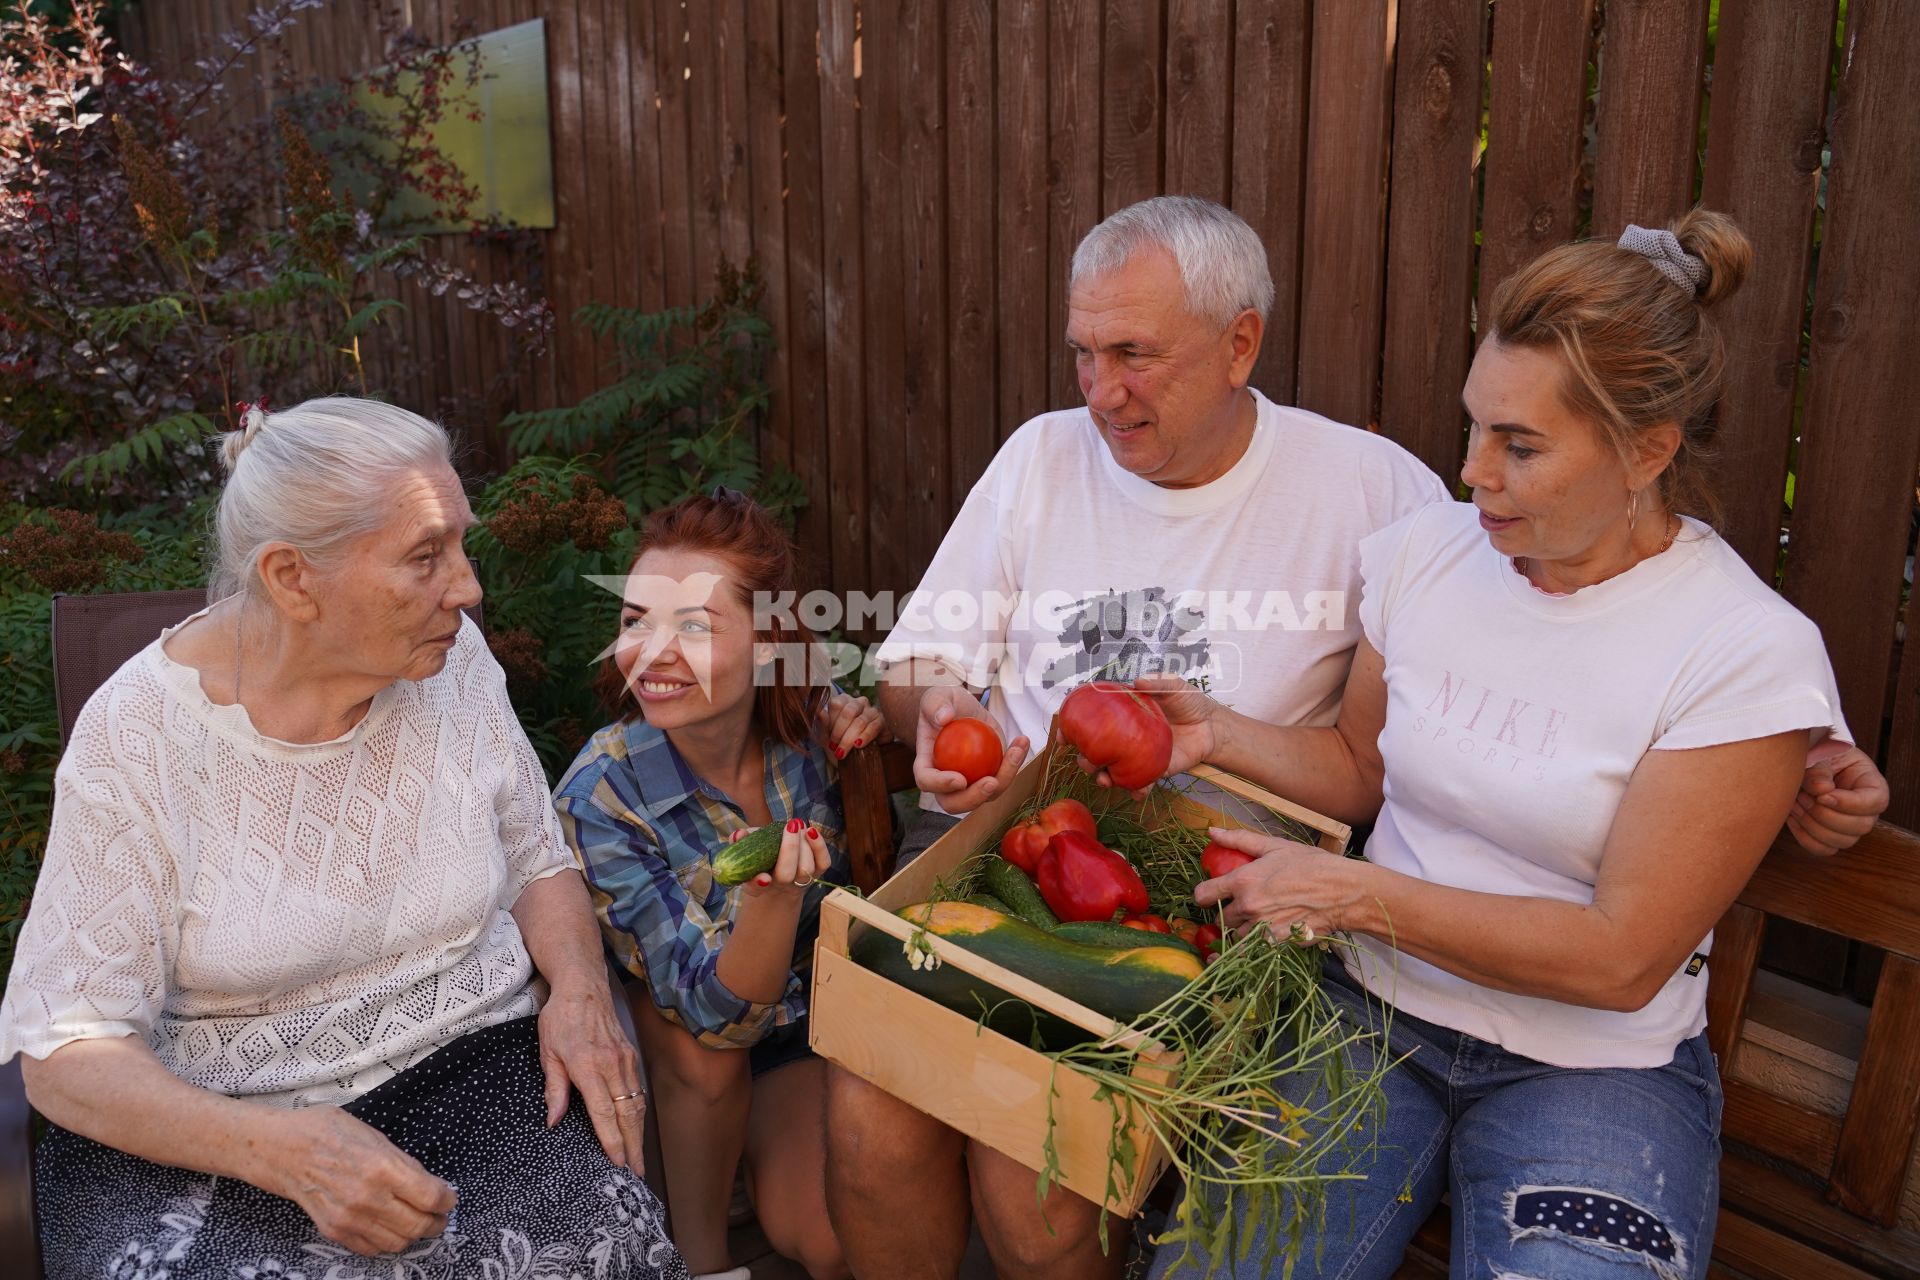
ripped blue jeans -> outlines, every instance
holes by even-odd
[[[1308,1236],[1293,1268],[1293,1280],[1389,1280],[1417,1229],[1447,1191],[1451,1193],[1452,1280],[1698,1280],[1706,1275],[1717,1211],[1721,1087],[1704,1034],[1681,1044],[1667,1067],[1575,1069],[1550,1066],[1397,1011],[1391,1021],[1388,1055],[1406,1059],[1386,1076],[1387,1109],[1376,1155],[1361,1164],[1366,1181],[1333,1184],[1319,1240]],[[1335,960],[1326,966],[1326,987],[1348,1021],[1379,1031],[1382,1013]],[[1211,1272],[1243,1280],[1264,1277],[1262,1241],[1255,1240],[1243,1263]],[[1180,1248],[1162,1249],[1152,1277],[1198,1277],[1206,1265],[1174,1267]]]

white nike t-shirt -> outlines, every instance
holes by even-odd
[[[1689,519],[1671,547],[1614,578],[1564,596],[1541,592],[1489,543],[1471,504],[1447,503],[1425,509],[1368,538],[1361,546],[1365,597],[1358,610],[1368,639],[1384,658],[1389,709],[1379,743],[1385,767],[1385,804],[1366,851],[1370,861],[1430,882],[1486,893],[1591,903],[1603,849],[1631,775],[1647,751],[1701,748],[1806,729],[1850,740],[1818,627],[1765,585],[1709,527]],[[1492,990],[1367,938],[1348,967],[1375,992],[1405,1011],[1543,1062],[1572,1067],[1653,1067],[1669,1063],[1677,1045],[1705,1027],[1706,969],[1684,963],[1646,1008],[1627,1014]],[[1670,855],[1687,858],[1684,832],[1676,832]]]

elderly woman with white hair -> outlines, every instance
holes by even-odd
[[[271,415],[255,408],[221,446],[229,477],[219,505],[212,604],[135,655],[87,702],[59,768],[46,858],[0,1012],[0,1062],[20,1053],[28,1096],[52,1124],[36,1155],[36,1196],[45,1264],[50,1277],[445,1277],[520,1273],[534,1261],[557,1274],[656,1280],[687,1275],[639,1169],[642,1133],[637,1061],[614,1016],[597,927],[579,870],[555,822],[542,770],[509,706],[501,670],[463,610],[482,596],[461,542],[473,520],[440,426],[369,400],[322,399]]]

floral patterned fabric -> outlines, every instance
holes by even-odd
[[[663,1208],[639,1177],[607,1162],[578,1098],[558,1127],[546,1129],[535,1020],[527,1018],[467,1034],[346,1107],[455,1188],[460,1201],[444,1234],[397,1254],[365,1259],[321,1237],[298,1205],[244,1183],[149,1162],[56,1127],[41,1142],[35,1157],[36,1204],[47,1280],[528,1280],[687,1280],[687,1269],[666,1235]]]

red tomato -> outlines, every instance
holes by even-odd
[[[1172,930],[1167,920],[1156,914],[1144,913],[1126,917],[1121,923],[1126,927],[1163,934],[1171,934]]]
[[[1068,798],[1056,801],[1042,809],[1034,820],[1011,827],[1001,839],[1001,856],[1032,876],[1037,875],[1038,865],[1051,837],[1064,831],[1075,831],[1097,840],[1095,821],[1089,809],[1080,801]]]
[[[1239,867],[1256,860],[1256,856],[1210,841],[1199,858],[1204,876],[1208,879],[1218,878]]]
[[[1172,730],[1163,713],[1151,697],[1112,681],[1095,681],[1078,688],[1068,695],[1057,714],[1061,735],[1096,767],[1106,769],[1114,785],[1130,790],[1144,789],[1164,775],[1172,754]]]
[[[952,720],[939,731],[933,746],[933,764],[936,769],[959,773],[971,784],[998,771],[1004,755],[1004,749],[998,734],[989,722],[977,716],[961,716]]]
[[[1218,953],[1221,947],[1222,932],[1217,925],[1209,923],[1200,925],[1192,942],[1204,953]]]
[[[1183,917],[1175,917],[1170,920],[1170,930],[1173,935],[1193,945],[1198,949],[1197,936],[1201,926],[1194,921]]]

